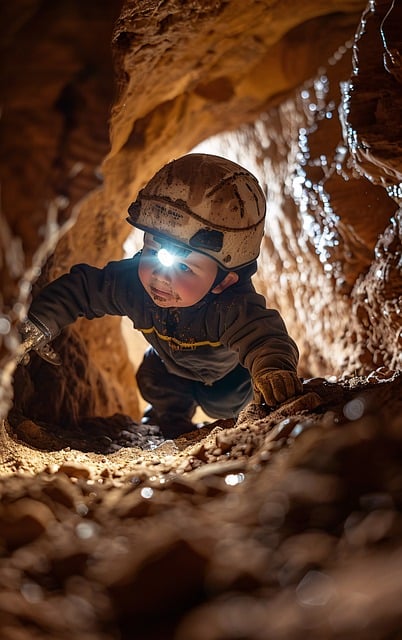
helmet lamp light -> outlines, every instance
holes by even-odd
[[[171,252],[165,248],[162,248],[158,251],[157,256],[161,264],[165,267],[171,267],[174,263],[176,259],[176,256]]]

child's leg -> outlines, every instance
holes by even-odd
[[[253,400],[253,387],[249,371],[240,364],[223,378],[219,380],[209,387],[200,383],[194,383],[195,391],[195,397],[197,402],[207,415],[213,418],[235,418],[243,407]]]
[[[137,383],[142,396],[151,406],[146,413],[148,417],[160,426],[179,420],[183,422],[187,421],[190,423],[196,409],[197,404],[194,395],[194,386],[192,381],[169,373],[156,351],[150,346],[144,354],[144,358],[136,374]]]

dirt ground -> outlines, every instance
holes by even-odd
[[[71,432],[11,416],[1,433],[0,522],[0,636],[2,640],[64,639],[101,640],[251,640],[312,638],[402,639],[402,512],[402,374],[380,370],[367,377],[331,382],[320,378],[304,382],[304,395],[272,412],[251,403],[236,421],[218,421],[172,441],[164,441],[156,429],[146,432],[127,416],[88,420]]]

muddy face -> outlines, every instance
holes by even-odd
[[[217,274],[217,264],[210,258],[197,252],[190,252],[185,256],[175,255],[171,265],[162,264],[158,255],[163,246],[150,234],[145,234],[144,243],[139,268],[139,277],[144,288],[148,294],[159,307],[189,307],[200,301],[210,290]]]

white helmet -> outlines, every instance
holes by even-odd
[[[225,270],[238,269],[252,262],[258,257],[263,234],[266,203],[264,194],[257,180],[248,170],[225,158],[207,154],[188,154],[167,164],[161,168],[139,193],[136,201],[130,204],[128,221],[134,226],[155,235],[160,235],[191,250],[198,251],[211,257]]]

